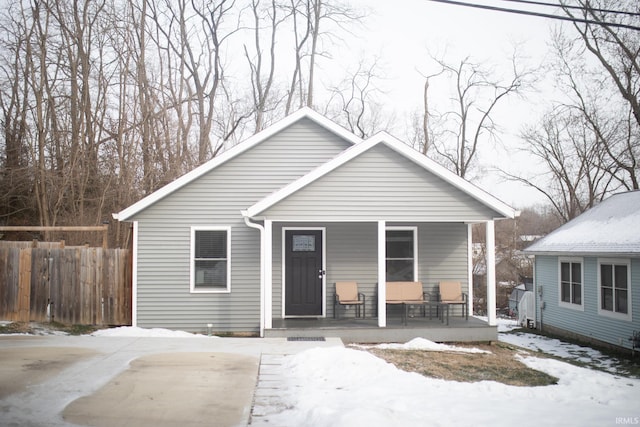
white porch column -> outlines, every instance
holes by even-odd
[[[495,269],[496,265],[495,258],[495,232],[494,221],[492,220],[486,222],[486,275],[487,297],[487,316],[489,325],[494,326],[496,325],[496,275]]]
[[[469,223],[467,226],[468,237],[467,235],[468,243],[467,253],[468,259],[468,313],[471,317],[473,314],[473,303],[474,299],[473,290],[473,232],[472,234],[473,224]]]
[[[273,235],[272,220],[264,220],[264,239],[263,243],[264,257],[264,294],[263,298],[264,310],[264,327],[268,329],[272,328],[272,321],[273,315],[272,311],[273,301],[273,283],[272,264],[273,256]]]
[[[378,327],[386,327],[386,221],[378,221],[378,287],[377,291],[378,297]]]

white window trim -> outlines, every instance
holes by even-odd
[[[231,227],[219,226],[192,226],[190,233],[190,293],[231,293]],[[219,288],[221,289],[210,288],[196,289],[195,284],[195,237],[196,231],[226,231],[227,235],[227,279],[226,281],[227,285],[225,289]]]
[[[631,274],[631,259],[613,258],[598,258],[597,267],[597,280],[598,308],[598,314],[607,317],[619,320],[632,321],[632,297]],[[627,268],[627,283],[628,287],[627,292],[627,314],[619,313],[618,312],[605,310],[601,308],[601,298],[602,294],[601,289],[601,264],[620,265],[625,265]],[[615,297],[614,299],[614,307],[615,305]]]
[[[585,267],[584,264],[584,259],[580,257],[562,257],[558,259],[558,303],[559,307],[567,308],[579,311],[584,311],[585,299],[585,294],[584,271]],[[561,264],[564,262],[577,263],[581,263],[581,304],[569,303],[562,301],[562,277]]]
[[[413,231],[413,242],[414,264],[413,269],[414,281],[419,281],[418,268],[418,226],[387,226],[384,231],[391,231],[395,230],[402,231]],[[385,253],[385,263],[387,258]],[[385,267],[385,277],[386,275],[386,265]],[[385,241],[386,244],[386,238]]]

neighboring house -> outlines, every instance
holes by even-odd
[[[538,327],[553,332],[561,333],[629,349],[632,345],[631,338],[634,332],[640,331],[640,191],[630,191],[612,196],[533,244],[524,252],[535,255],[534,278]]]
[[[366,297],[366,317],[376,316],[374,327],[386,327],[385,281],[422,281],[425,290],[433,291],[441,280],[459,280],[468,293],[471,274],[471,224],[485,222],[490,242],[494,240],[494,219],[513,218],[517,211],[442,167],[390,135],[381,132],[365,141],[306,107],[230,149],[115,215],[116,220],[133,222],[133,324],[138,326],[175,328],[198,332],[210,325],[216,331],[264,333],[283,319],[301,317],[322,319],[333,317],[334,282],[345,280],[356,281]],[[495,301],[495,284],[487,293],[487,299]],[[489,312],[489,325],[495,325],[495,310]],[[489,281],[495,283],[495,270],[489,268]],[[495,257],[492,243],[487,257]]]

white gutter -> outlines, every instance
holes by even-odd
[[[265,246],[264,237],[264,227],[258,223],[251,222],[246,210],[242,210],[241,213],[243,217],[245,224],[249,227],[260,230],[260,337],[264,337],[265,321],[264,316],[265,310],[264,306],[266,303],[264,300],[264,291],[265,279],[264,268],[265,264],[264,259],[265,258],[264,251]]]

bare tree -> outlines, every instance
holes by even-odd
[[[574,23],[573,27],[578,34],[583,46],[601,66],[597,74],[605,73],[612,90],[616,91],[627,108],[626,114],[622,113],[623,121],[615,120],[624,130],[620,133],[605,131],[604,124],[608,120],[601,120],[605,109],[591,108],[585,101],[586,93],[572,80],[572,87],[576,102],[576,107],[580,109],[589,123],[599,134],[600,142],[618,171],[615,176],[626,189],[640,189],[640,138],[638,134],[640,130],[640,33],[634,30],[606,25],[610,22],[623,23],[637,23],[638,3],[634,1],[578,0],[578,4],[583,8],[580,17],[596,23]],[[567,39],[563,33],[557,33],[556,38],[556,47],[561,39],[572,49],[576,49],[576,43]],[[575,9],[564,8],[566,13],[573,18]],[[607,84],[602,79],[598,79],[600,83]],[[614,9],[621,13],[613,13]]]
[[[362,138],[370,136],[376,132],[385,128],[383,116],[383,107],[377,99],[381,91],[376,84],[382,77],[379,72],[377,60],[374,59],[370,64],[360,61],[355,71],[347,73],[348,77],[339,84],[331,89],[331,97],[326,107],[325,114],[334,116],[336,120],[341,123],[352,132]]]
[[[291,112],[293,103],[297,92],[299,101],[297,106],[300,108],[304,106],[304,91],[302,87],[302,60],[305,54],[304,48],[311,33],[312,26],[311,22],[308,18],[311,14],[311,5],[309,1],[301,0],[290,0],[290,2],[286,7],[292,19],[294,42],[294,54],[295,64],[291,79],[290,86],[287,97],[285,111],[285,116]]]
[[[525,151],[536,158],[544,167],[543,172],[531,177],[524,177],[520,174],[510,174],[503,171],[510,179],[515,179],[537,189],[544,194],[565,223],[601,201],[609,192],[612,181],[611,175],[607,172],[608,167],[603,164],[602,152],[597,142],[598,136],[590,128],[583,126],[582,117],[573,108],[559,107],[547,113],[541,123],[527,127],[523,132],[522,137],[525,142]]]
[[[640,87],[640,76],[638,64],[638,52],[640,48],[640,34],[636,31],[611,27],[605,23],[628,19],[625,14],[612,14],[601,11],[607,8],[634,9],[628,2],[618,2],[614,5],[607,2],[581,2],[585,17],[602,24],[574,24],[577,35],[561,28],[554,32],[551,47],[554,54],[547,70],[552,75],[559,94],[564,95],[552,101],[552,106],[538,126],[529,126],[523,135],[527,152],[541,160],[543,172],[537,176],[525,176],[515,173],[504,173],[512,179],[516,179],[538,190],[547,197],[564,221],[571,219],[611,194],[623,190],[638,189],[640,168],[640,126],[637,106]],[[576,9],[565,9],[569,15]]]
[[[318,58],[331,56],[325,45],[335,45],[339,39],[339,31],[347,31],[348,27],[361,19],[365,16],[340,0],[328,2],[324,0],[291,0],[287,7],[293,20],[293,29],[295,44],[295,66],[290,85],[289,93],[287,98],[286,111],[289,112],[296,92],[301,106],[314,107],[316,71]],[[306,88],[303,89],[303,84],[306,76]],[[306,73],[302,74],[304,65],[306,65]],[[303,65],[303,59],[308,60]]]
[[[486,65],[474,62],[469,56],[456,63],[452,63],[445,60],[432,57],[440,70],[432,76],[443,74],[453,82],[454,92],[451,96],[451,108],[440,115],[437,119],[445,130],[445,137],[430,144],[437,157],[451,170],[461,177],[466,178],[473,165],[479,149],[483,144],[496,139],[497,124],[492,117],[497,106],[509,96],[522,95],[532,84],[534,72],[521,67],[515,52],[510,61],[510,76],[502,77]],[[425,108],[425,117],[429,118],[429,110]],[[428,78],[426,78],[425,95],[428,88]]]
[[[436,137],[436,133],[432,125],[432,121],[435,117],[431,110],[432,107],[429,93],[431,84],[431,80],[443,73],[444,68],[434,73],[427,75],[420,73],[424,79],[422,102],[422,109],[414,112],[411,117],[408,126],[408,133],[407,137],[410,144],[424,155],[428,154],[432,147],[431,146]]]
[[[26,65],[23,58],[24,46],[27,42],[28,32],[32,30],[26,26],[27,22],[22,17],[23,15],[14,10],[15,6],[11,7],[0,15],[0,32],[5,36],[1,38],[2,54],[0,58],[0,82],[4,82],[0,86],[0,120],[4,142],[4,152],[0,164],[0,220],[4,221],[9,218],[19,215],[29,218],[34,216],[34,207],[31,202],[33,198],[28,196],[31,192],[33,183],[30,166],[27,116],[29,112],[29,87],[24,75]]]
[[[285,17],[279,17],[278,14],[279,9],[276,4],[275,0],[271,0],[266,9],[260,9],[260,0],[252,0],[251,7],[254,23],[254,39],[255,53],[252,57],[245,43],[244,48],[245,56],[249,65],[252,88],[252,94],[255,112],[255,134],[263,129],[265,122],[264,116],[269,108],[268,104],[271,100],[271,94],[274,80],[276,65],[276,39],[278,26],[282,23]],[[261,44],[262,20],[261,16],[266,16],[267,24],[269,35],[267,39],[269,40],[268,60],[265,60],[263,50]],[[265,67],[267,69],[266,76],[262,74]]]

